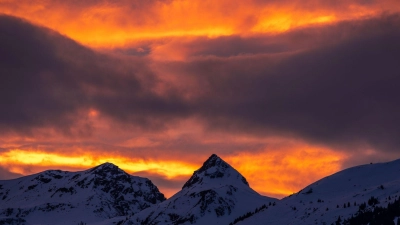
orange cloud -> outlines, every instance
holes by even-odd
[[[212,37],[231,35],[250,35],[260,33],[282,32],[297,27],[355,19],[370,16],[374,16],[383,12],[396,12],[400,10],[400,4],[393,0],[387,0],[366,4],[355,1],[338,1],[334,4],[311,0],[307,1],[239,1],[235,2],[223,0],[217,1],[206,0],[184,1],[179,0],[163,1],[120,1],[116,2],[110,1],[90,1],[80,2],[41,0],[43,1],[17,1],[1,0],[0,13],[21,17],[33,22],[56,30],[84,44],[94,47],[109,48],[125,46],[133,42],[171,37],[203,36]]]
[[[303,145],[298,146],[284,151],[280,150],[267,150],[253,154],[246,152],[231,156],[225,159],[246,177],[249,182],[251,187],[261,193],[270,196],[281,198],[297,192],[309,184],[328,175],[335,173],[341,169],[341,163],[346,157],[345,153],[336,152],[325,148]]]

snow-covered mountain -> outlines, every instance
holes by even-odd
[[[6,180],[0,181],[0,224],[46,224],[66,224],[91,223],[105,220],[111,218],[130,215],[138,212],[148,207],[159,203],[165,200],[164,196],[152,182],[148,179],[129,175],[111,163],[106,163],[88,170],[79,172],[69,172],[57,170],[51,170],[36,174],[12,180]]]
[[[392,162],[359,166],[347,169],[322,179],[306,187],[297,193],[280,200],[262,196],[250,188],[245,178],[237,171],[216,155],[212,155],[193,175],[183,186],[182,190],[167,200],[148,179],[128,175],[113,164],[107,163],[86,171],[76,172],[67,172],[56,170],[45,172],[12,180],[0,181],[0,224],[77,224],[100,225],[166,225],[189,224],[206,225],[221,224],[255,225],[324,224],[337,224],[338,218],[342,221],[369,211],[379,211],[379,207],[387,207],[389,203],[396,201],[396,217],[390,216],[395,222],[400,216],[400,159]]]
[[[287,197],[277,202],[276,206],[264,209],[250,217],[237,223],[239,225],[278,224],[335,224],[339,217],[342,222],[346,219],[356,215],[360,212],[371,211],[376,207],[387,207],[390,202],[393,202],[400,197],[400,159],[387,163],[371,164],[350,168],[337,173],[322,179],[308,186],[296,194]]]
[[[126,220],[123,224],[147,224],[151,225],[160,224],[175,224],[228,224],[233,221],[240,215],[256,210],[256,208],[261,208],[268,207],[269,204],[277,201],[277,199],[262,196],[249,187],[249,185],[245,178],[237,171],[216,155],[212,155],[203,165],[201,168],[194,172],[193,176],[186,182],[181,190],[169,199],[157,205],[148,208]]]

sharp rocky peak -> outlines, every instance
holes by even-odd
[[[213,167],[216,167],[227,168],[231,166],[228,164],[215,154],[212,154],[203,164],[203,166],[196,172],[200,173],[209,169]]]
[[[220,178],[225,178],[233,180],[239,180],[248,186],[248,183],[244,177],[237,171],[227,163],[218,156],[216,154],[212,154],[203,164],[199,169],[194,172],[192,176],[184,185],[182,189],[191,187],[197,184],[201,184],[208,181]]]

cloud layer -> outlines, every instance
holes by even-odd
[[[351,20],[374,16],[384,13],[395,13],[400,11],[400,7],[397,0],[359,0],[321,1],[317,0],[273,1],[267,0],[235,1],[221,0],[217,1],[207,0],[194,0],[190,1],[172,0],[153,0],[149,1],[133,0],[113,1],[109,0],[97,1],[66,1],[46,0],[35,2],[24,0],[16,1],[2,0],[0,4],[0,13],[21,17],[40,25],[44,25],[60,32],[80,42],[91,46],[111,48],[116,46],[125,47],[139,41],[172,37],[203,36],[214,37],[236,35],[249,35],[262,33],[286,31],[296,27],[303,27],[318,24],[327,24],[345,20]]]
[[[332,167],[323,169],[324,174],[316,173],[314,179],[336,171],[340,168],[370,161],[372,157],[386,160],[399,156],[400,114],[399,98],[400,68],[398,61],[400,57],[400,16],[396,14],[383,14],[376,17],[344,21],[332,24],[301,27],[281,33],[255,33],[247,35],[234,34],[220,37],[196,36],[182,36],[140,42],[141,50],[133,46],[104,51],[90,49],[57,32],[11,16],[0,15],[0,99],[2,106],[0,113],[0,130],[2,134],[0,141],[0,158],[6,159],[0,165],[10,171],[30,173],[37,170],[17,170],[17,161],[13,162],[9,152],[36,152],[62,155],[64,161],[73,160],[76,155],[95,156],[126,162],[129,158],[138,169],[138,160],[173,163],[186,161],[188,170],[197,166],[212,153],[217,153],[245,171],[249,163],[239,162],[236,157],[242,156],[251,159],[252,155],[273,156],[269,161],[275,167],[305,170],[313,167],[305,162],[306,168],[292,167],[285,161],[279,161],[277,155],[284,159],[289,155],[296,155],[309,149],[314,149],[304,160],[319,160]],[[135,170],[132,165],[130,172],[152,176],[162,185],[173,190],[190,172],[176,173],[175,180],[162,171],[166,164],[158,167],[148,162],[148,170]],[[287,178],[291,190],[301,186],[291,178]],[[1,169],[0,179],[12,176]],[[150,4],[173,4],[171,0],[163,3],[155,1]],[[267,4],[261,0],[254,4]],[[369,5],[363,0],[359,5]],[[249,169],[249,176],[255,172]],[[273,182],[272,178],[264,182]]]

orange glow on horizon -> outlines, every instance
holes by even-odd
[[[161,174],[169,179],[179,176],[187,176],[192,174],[196,167],[182,162],[168,161],[159,161],[125,158],[121,156],[110,156],[106,155],[94,156],[90,154],[84,154],[64,155],[53,153],[49,153],[42,151],[23,150],[15,149],[0,154],[0,165],[7,165],[10,171],[15,173],[19,173],[24,175],[28,175],[23,169],[24,166],[32,166],[38,168],[30,173],[34,173],[41,172],[40,167],[51,167],[55,169],[66,167],[70,167],[83,169],[87,169],[98,165],[107,162],[113,163],[122,169],[130,173],[142,171],[152,171]]]
[[[325,149],[306,146],[283,152],[279,151],[266,151],[253,154],[243,153],[226,158],[228,162],[245,176],[251,187],[260,193],[269,196],[281,198],[297,192],[306,186],[324,177],[339,171],[341,168],[341,161],[345,158],[344,154]]]
[[[324,149],[304,147],[299,149],[294,149],[286,152],[282,157],[281,151],[265,151],[253,154],[247,153],[243,153],[226,157],[223,158],[246,177],[251,187],[259,193],[270,196],[280,198],[287,196],[298,191],[305,186],[323,177],[331,174],[340,170],[340,162],[345,156],[339,153]],[[83,154],[75,153],[72,155],[67,155],[56,153],[49,153],[42,151],[23,150],[15,149],[0,154],[0,166],[5,166],[12,172],[27,175],[40,172],[47,169],[82,170],[90,168],[106,162],[111,162],[127,172],[132,173],[143,171],[157,176],[161,176],[168,180],[187,180],[195,170],[199,168],[202,164],[196,165],[188,164],[183,161],[158,161],[126,158],[122,156],[117,156],[89,154]],[[168,198],[180,190],[166,187],[159,186],[160,192],[161,190]],[[29,168],[28,172],[25,168]]]

